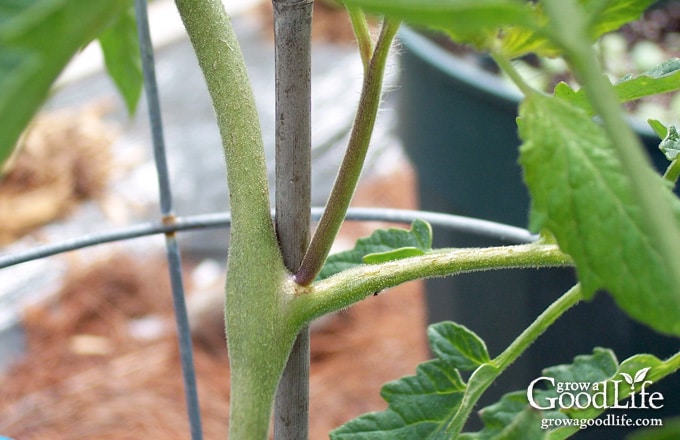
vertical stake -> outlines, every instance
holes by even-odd
[[[292,273],[296,272],[301,262],[309,241],[310,232],[311,186],[311,24],[313,0],[272,0],[274,10],[276,109],[276,212],[275,216],[276,228],[285,264]],[[308,440],[309,382],[309,330],[306,326],[297,337],[276,394],[274,414],[274,440]]]

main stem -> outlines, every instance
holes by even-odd
[[[272,405],[278,384],[298,328],[282,318],[289,295],[284,292],[289,276],[284,264],[271,216],[267,176],[263,145],[255,103],[239,45],[221,0],[175,0],[193,46],[211,96],[224,147],[232,217],[227,265],[225,314],[231,375],[229,438],[233,440],[262,440],[268,437]]]
[[[275,45],[276,125],[276,190],[275,194],[276,206],[275,221],[278,238],[286,268],[292,273],[296,272],[301,262],[309,241],[311,198],[311,24],[313,0],[273,0]],[[309,329],[306,325],[298,335],[291,352],[277,390],[274,411],[274,440],[303,440],[308,438],[309,384]]]

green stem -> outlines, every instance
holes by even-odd
[[[680,352],[678,352],[663,362],[666,367],[666,371],[664,371],[664,377],[673,373],[674,373],[680,369]],[[652,375],[651,378],[658,380],[657,378]]]
[[[343,221],[358,181],[366,155],[380,102],[385,65],[392,41],[399,27],[399,22],[387,20],[384,24],[374,53],[364,79],[362,91],[358,109],[346,153],[330,195],[324,214],[321,218],[312,238],[310,245],[295,276],[295,281],[302,285],[309,285],[316,277],[323,265]]]
[[[547,329],[563,314],[582,299],[581,285],[577,284],[554,302],[528,327],[498,356],[492,361],[499,369],[501,373],[504,370],[511,364]]]
[[[274,236],[270,211],[266,165],[261,131],[254,98],[239,45],[228,17],[220,0],[176,0],[176,4],[192,43],[211,96],[219,127],[228,168],[228,179],[233,227],[240,228],[242,224],[252,228],[256,224],[267,238]]]
[[[666,263],[676,291],[680,291],[680,234],[675,215],[663,192],[658,190],[659,186],[648,156],[644,154],[642,145],[639,139],[625,119],[615,91],[600,69],[597,58],[589,39],[586,26],[587,18],[582,10],[574,0],[552,0],[545,3],[545,9],[551,19],[550,35],[563,49],[596,112],[602,120],[605,129],[612,142],[614,152],[620,160],[625,174],[632,182],[632,191],[641,213],[651,227],[652,235],[650,239],[662,258]]]
[[[680,176],[680,162],[677,158],[670,163],[665,172],[663,178],[675,184]]]
[[[227,273],[225,313],[231,374],[231,389],[229,435],[230,440],[263,440],[267,438],[275,390],[297,331],[281,318],[285,311],[287,276],[270,213],[268,186],[263,144],[254,99],[239,46],[221,0],[175,0],[208,86],[221,135],[227,166],[227,174],[231,205],[232,221]]]
[[[371,58],[374,50],[373,43],[371,38],[367,21],[364,12],[359,7],[355,6],[345,5],[356,37],[359,50],[365,73],[367,72],[369,67]]]
[[[561,252],[557,246],[533,243],[524,245],[483,248],[449,249],[434,250],[423,255],[372,265],[362,265],[342,272],[318,282],[311,286],[301,289],[300,294],[290,304],[294,322],[304,323],[325,314],[345,308],[373,294],[408,281],[430,277],[438,277],[491,269],[552,267],[572,265],[570,258]]]
[[[460,407],[454,418],[447,428],[447,433],[453,438],[459,434],[481,396],[503,371],[510,365],[542,334],[561,316],[583,298],[580,286],[577,284],[555,301],[542,313],[515,339],[511,345],[492,361],[474,372],[468,381],[469,385]]]
[[[526,97],[531,94],[537,91],[529,85],[519,73],[515,68],[511,61],[510,61],[505,57],[501,54],[491,53],[491,57],[496,63],[508,76]]]

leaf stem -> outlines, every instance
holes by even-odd
[[[663,178],[672,183],[675,184],[680,176],[680,160],[674,159],[669,165],[664,173]]]
[[[318,282],[302,291],[290,304],[295,321],[303,323],[328,313],[345,308],[375,293],[408,281],[424,278],[446,276],[469,272],[494,269],[552,267],[567,266],[571,265],[571,259],[552,244],[531,243],[523,245],[482,248],[462,248],[434,250],[422,255],[379,264],[363,265],[344,271]]]
[[[491,52],[493,53],[489,54],[496,63],[508,76],[526,97],[531,94],[537,91],[529,85],[519,73],[515,68],[511,61],[501,54]]]
[[[376,47],[364,79],[362,91],[358,109],[345,155],[327,203],[326,208],[313,235],[300,267],[295,275],[295,281],[299,284],[305,286],[311,284],[322,267],[347,211],[362,169],[371,137],[381,97],[383,78],[387,57],[393,39],[399,27],[399,21],[385,20]]]
[[[367,21],[364,12],[358,6],[344,5],[347,11],[356,37],[359,50],[365,73],[368,71],[374,50],[373,42],[371,38]]]
[[[512,363],[548,328],[563,314],[582,299],[582,292],[580,284],[576,284],[540,314],[532,324],[528,327],[499,355],[492,362],[502,371]]]
[[[453,438],[459,434],[470,415],[480,397],[502,372],[511,364],[543,333],[563,314],[583,298],[580,285],[577,284],[555,301],[545,310],[498,356],[489,364],[485,364],[476,371],[468,382],[473,383],[473,377],[477,374],[480,379],[474,380],[476,387],[469,386],[458,410],[452,421],[448,426],[447,433]]]

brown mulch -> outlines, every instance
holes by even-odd
[[[0,174],[0,245],[5,245],[47,223],[64,217],[78,204],[84,200],[99,197],[103,193],[110,176],[112,157],[110,148],[114,135],[113,129],[102,120],[103,106],[86,108],[78,113],[67,111],[54,112],[37,115],[18,144],[17,151]]]
[[[21,440],[46,439],[188,439],[188,425],[175,335],[172,329],[171,302],[165,264],[160,256],[143,258],[118,255],[110,258],[72,269],[59,293],[51,300],[27,311],[24,321],[28,339],[28,354],[0,379],[0,433]],[[408,283],[376,297],[372,297],[328,319],[312,332],[310,439],[325,439],[329,430],[364,412],[384,409],[386,405],[378,395],[382,383],[414,372],[417,364],[426,359],[425,322],[421,283]],[[197,339],[194,352],[205,439],[226,438],[229,397],[229,371],[225,345]],[[366,179],[357,194],[355,204],[369,206],[414,207],[415,203],[413,173],[404,163],[385,174]],[[130,324],[150,316],[161,316],[170,330],[154,338],[139,338],[130,334]],[[368,233],[374,225],[348,223],[341,234],[346,241]]]

